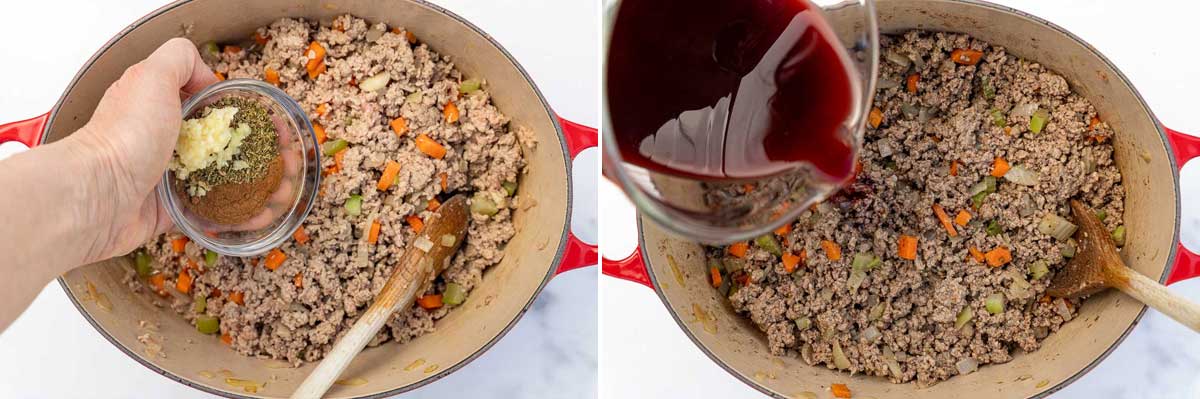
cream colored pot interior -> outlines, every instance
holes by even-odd
[[[563,144],[552,116],[534,87],[515,63],[485,36],[463,22],[431,6],[408,0],[381,1],[369,0],[324,1],[282,0],[239,1],[233,0],[196,0],[168,6],[149,19],[131,27],[105,49],[79,74],[52,116],[47,142],[63,138],[87,121],[104,90],[129,66],[145,57],[166,39],[184,34],[184,26],[192,26],[188,37],[198,44],[211,40],[233,42],[244,40],[254,29],[284,16],[323,20],[345,13],[410,29],[420,41],[452,59],[466,76],[486,78],[497,106],[517,124],[532,128],[539,143],[536,150],[526,151],[531,170],[521,178],[520,196],[536,200],[536,206],[516,213],[517,234],[507,246],[504,261],[489,270],[463,306],[438,322],[436,331],[405,344],[389,343],[365,350],[350,366],[342,378],[358,378],[361,385],[335,385],[328,394],[332,397],[359,397],[406,389],[440,378],[489,347],[525,310],[553,270],[567,224],[568,176]],[[239,355],[212,336],[202,335],[172,311],[152,306],[148,298],[133,295],[120,281],[129,263],[124,258],[86,266],[65,275],[62,279],[68,292],[101,332],[135,359],[175,379],[215,393],[261,397],[287,397],[312,368],[311,364],[298,369],[276,368],[278,363]],[[165,357],[149,357],[136,336],[147,332],[138,325],[142,320],[160,325],[152,335],[163,344]],[[227,384],[221,370],[228,370],[236,378],[266,382],[266,387],[253,394]],[[106,300],[97,301],[87,290],[89,282]],[[421,366],[408,367],[420,359]]]
[[[895,385],[877,377],[855,376],[807,364],[797,358],[771,356],[764,337],[747,319],[734,313],[725,300],[709,285],[701,245],[673,237],[643,217],[643,252],[661,295],[683,328],[703,350],[741,379],[775,395],[789,397],[805,391],[827,394],[831,383],[847,383],[856,397],[987,398],[1033,397],[1056,390],[1091,367],[1118,343],[1136,322],[1144,307],[1125,295],[1111,291],[1089,298],[1080,310],[1080,315],[1046,340],[1038,352],[1017,354],[1009,364],[984,366],[978,372],[953,378],[924,389],[912,384]],[[1129,83],[1094,51],[1050,25],[997,6],[957,1],[878,1],[881,31],[888,34],[913,29],[964,32],[1007,49],[1013,54],[1039,62],[1065,76],[1074,90],[1088,98],[1117,133],[1114,139],[1117,160],[1127,191],[1125,221],[1129,237],[1121,255],[1132,268],[1161,282],[1176,244],[1177,194],[1169,152],[1157,124]]]

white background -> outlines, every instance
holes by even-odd
[[[597,332],[596,267],[568,273],[552,281],[518,325],[487,353],[456,373],[403,397],[451,398],[498,397],[595,397],[596,388]],[[55,283],[48,286],[23,316],[0,336],[0,398],[92,398],[209,397],[151,372],[115,349],[88,325]],[[0,60],[0,122],[16,121],[49,111],[75,72],[98,48],[128,24],[164,4],[164,0],[78,1],[3,1],[4,24],[0,24]],[[433,0],[464,17],[494,37],[526,68],[556,111],[564,117],[591,126],[598,125],[598,65],[599,5],[597,1],[515,0]],[[598,157],[595,149],[584,152],[576,161],[574,229],[585,241],[596,242],[595,192]]]
[[[1174,129],[1200,135],[1200,103],[1195,99],[1200,90],[1200,52],[1196,3],[1191,1],[1145,1],[1026,0],[1020,1],[996,1],[1044,18],[1085,39],[1114,62],[1129,77],[1164,124]],[[762,396],[715,365],[687,339],[649,288],[606,276],[601,278],[601,350],[600,373],[602,398],[702,397],[707,398],[756,398]],[[1057,398],[1200,398],[1200,347],[1196,334],[1151,310],[1121,346],[1091,373],[1053,397]],[[636,245],[633,209],[615,186],[604,180],[600,188],[603,254],[612,259],[625,258]],[[1200,250],[1200,187],[1200,162],[1193,162],[1186,167],[1183,179],[1185,243],[1193,250]],[[1200,278],[1174,285],[1171,289],[1200,302]]]

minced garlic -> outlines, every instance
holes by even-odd
[[[174,155],[169,167],[179,179],[185,179],[193,172],[215,165],[220,169],[228,164],[234,156],[238,154],[244,139],[252,132],[251,127],[244,123],[237,124],[236,129],[230,125],[238,111],[236,107],[213,108],[203,117],[183,120]]]

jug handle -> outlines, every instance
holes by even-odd
[[[1165,284],[1169,285],[1173,283],[1195,277],[1200,276],[1200,256],[1188,249],[1180,242],[1177,249],[1175,260]],[[1178,166],[1180,170],[1189,160],[1200,156],[1200,137],[1192,136],[1164,127]]]
[[[50,114],[47,113],[28,119],[0,125],[0,145],[10,142],[17,142],[22,144],[26,148],[20,149],[22,150],[34,147],[40,144],[42,139],[44,128],[49,118]]]
[[[581,240],[572,232],[568,230],[566,246],[563,255],[555,274],[557,275],[572,270],[596,264],[598,259],[598,250],[597,245],[588,243]],[[598,140],[597,130],[559,117],[557,118],[562,129],[569,155],[573,159],[585,149],[597,146]]]

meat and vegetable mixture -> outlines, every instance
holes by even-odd
[[[525,166],[521,148],[532,149],[531,131],[516,127],[491,103],[485,83],[478,79],[465,79],[448,58],[437,54],[406,30],[345,15],[328,22],[284,18],[253,32],[253,40],[239,45],[202,44],[201,52],[219,77],[260,79],[279,86],[308,111],[323,152],[324,177],[317,203],[291,241],[259,258],[220,257],[173,233],[155,239],[138,252],[128,279],[131,288],[159,293],[163,306],[170,306],[204,333],[217,335],[239,353],[285,360],[294,364],[321,359],[342,332],[354,323],[384,284],[409,241],[421,230],[425,219],[452,193],[470,193],[472,214],[465,243],[444,272],[412,308],[398,311],[370,345],[389,341],[405,342],[434,329],[434,321],[464,302],[486,268],[502,260],[502,247],[515,233],[511,217],[516,202],[517,178]]]
[[[1007,54],[1005,49],[959,34],[912,31],[900,36],[883,37],[879,88],[868,121],[856,180],[840,193],[806,212],[794,223],[750,242],[709,249],[709,276],[738,312],[746,314],[766,334],[772,354],[799,354],[806,362],[853,372],[927,384],[974,371],[979,365],[1009,362],[1015,351],[1036,351],[1041,341],[1075,316],[1080,301],[1048,297],[1043,293],[1052,277],[1075,252],[1067,200],[1074,197],[1095,208],[1119,245],[1125,240],[1122,222],[1124,192],[1109,140],[1113,133],[1084,98],[1072,92],[1064,78],[1035,63]]]

